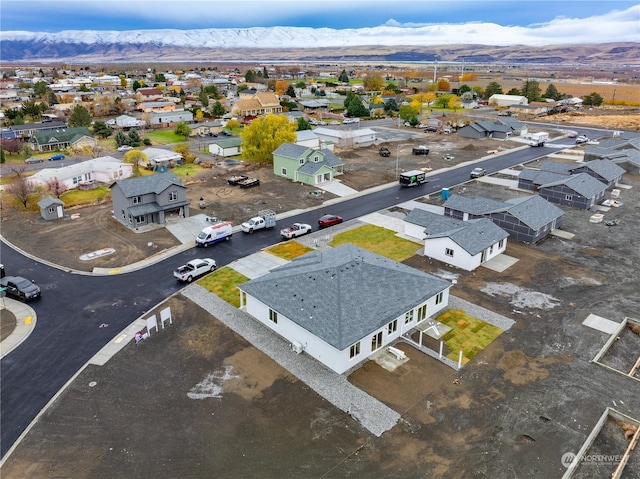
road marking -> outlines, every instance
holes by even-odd
[[[114,270],[110,270],[109,269],[108,274],[117,274],[121,272],[121,269],[115,269]]]
[[[32,321],[32,316],[27,316],[24,321],[25,323],[25,325],[30,325]]]

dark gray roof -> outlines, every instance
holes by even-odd
[[[508,205],[507,210],[509,214],[518,219],[523,223],[534,230],[538,230],[564,214],[563,210],[555,206],[543,198],[537,195],[523,197],[510,199],[506,202]]]
[[[519,179],[530,180],[536,185],[548,183],[555,181],[559,181],[570,176],[568,172],[563,174],[556,172],[535,170],[526,168],[521,170],[518,177]]]
[[[606,190],[607,186],[605,183],[601,182],[590,175],[586,173],[581,173],[569,176],[560,180],[540,185],[541,188],[554,187],[552,186],[564,185],[586,198],[591,198]]]
[[[564,174],[568,176],[570,171],[576,164],[571,164],[550,160],[544,160],[540,165],[540,170],[544,171]]]
[[[505,209],[505,205],[504,202],[482,197],[469,197],[453,194],[444,202],[444,207],[476,215],[488,214],[495,211],[501,211]]]
[[[46,197],[38,202],[38,204],[39,208],[43,209],[53,205],[64,205],[63,201],[57,198],[51,197]]]
[[[120,180],[111,185],[112,188],[116,183],[127,198],[152,193],[157,194],[161,193],[171,186],[176,186],[185,188],[173,172],[163,172],[163,173]]]
[[[279,146],[272,154],[280,156],[287,158],[298,159],[307,152],[310,148],[306,146],[286,142]]]
[[[346,244],[324,252],[314,251],[273,270],[268,274],[243,284],[239,288],[339,350],[344,349],[451,286],[449,282],[367,251],[350,244]]]
[[[425,232],[429,238],[439,238],[448,237],[471,255],[475,255],[509,236],[507,232],[486,218],[464,221],[445,216],[416,208],[407,215],[405,220],[425,227]]]
[[[599,159],[597,160],[593,160],[581,165],[572,168],[572,170],[579,168],[586,168],[594,172],[603,178],[607,180],[612,180],[618,178],[625,173],[625,170],[607,159]]]

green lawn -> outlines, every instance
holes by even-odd
[[[367,250],[380,255],[399,262],[403,261],[415,255],[420,246],[413,242],[397,237],[394,231],[373,225],[363,225],[363,226],[340,233],[335,235],[329,245],[335,247],[346,243],[350,243]]]
[[[110,187],[105,185],[91,190],[83,190],[73,189],[63,194],[60,198],[64,203],[66,208],[74,206],[88,205],[109,196],[110,196]]]
[[[281,243],[265,250],[274,255],[282,258],[287,260],[291,260],[295,258],[303,255],[309,252],[313,251],[313,249],[295,241],[287,241],[289,242]]]
[[[146,136],[151,140],[154,145],[163,145],[177,143],[185,142],[185,138],[180,135],[176,135],[173,131],[161,130],[157,130],[155,131],[147,131]]]
[[[462,363],[465,364],[477,354],[497,338],[504,331],[499,328],[467,314],[463,310],[450,309],[445,311],[435,318],[439,322],[453,328],[442,337],[450,351],[447,357],[453,361],[457,362],[459,358],[459,351],[463,351]]]
[[[185,164],[179,165],[174,168],[170,170],[178,177],[190,176],[194,176],[205,170],[201,166],[191,163],[187,163]]]
[[[250,280],[230,267],[225,267],[216,271],[197,281],[199,285],[218,296],[222,299],[236,307],[240,307],[240,293],[236,286]]]

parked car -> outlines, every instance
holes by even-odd
[[[280,233],[283,238],[289,239],[298,237],[306,234],[311,233],[312,230],[311,225],[307,224],[299,223],[294,223],[289,227],[281,230]]]
[[[65,155],[63,154],[55,154],[51,156],[48,160],[51,161],[63,160],[65,157]]]
[[[215,270],[217,266],[215,260],[208,258],[192,260],[176,269],[173,274],[175,278],[179,281],[190,283],[194,278]]]
[[[578,134],[576,131],[569,131],[566,133],[568,138],[577,138]]]
[[[435,126],[429,126],[431,125],[424,127],[424,132],[437,132],[438,130],[439,129]]]
[[[26,164],[31,164],[42,163],[43,161],[43,159],[35,157],[29,157],[24,160]]]
[[[133,147],[129,145],[123,145],[119,147],[118,146],[117,151],[121,152],[125,152],[128,151],[133,150]]]
[[[222,130],[221,134],[225,136],[231,136],[233,135],[231,131],[227,130]]]
[[[478,178],[483,176],[486,175],[486,171],[484,168],[476,167],[471,171],[470,176],[472,178]]]
[[[587,136],[583,135],[580,135],[576,137],[575,143],[577,144],[581,144],[589,142],[590,140]]]
[[[19,276],[6,276],[0,279],[0,284],[8,296],[11,296],[23,302],[39,298],[41,295],[41,290],[34,282]]]
[[[319,228],[324,228],[339,224],[343,222],[343,218],[339,216],[335,215],[331,215],[329,214],[327,215],[323,215],[320,219],[319,217],[318,224]]]
[[[389,149],[386,147],[381,147],[379,150],[379,155],[382,157],[389,157],[391,153]]]

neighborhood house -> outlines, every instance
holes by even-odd
[[[335,176],[342,174],[344,163],[332,152],[327,149],[323,149],[319,150],[296,144],[288,143],[284,143],[273,152],[274,175],[281,176],[299,182],[310,185],[315,185],[333,180]]]

